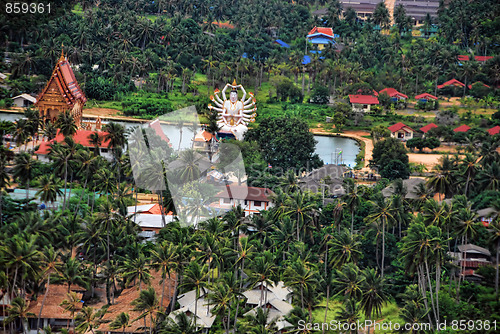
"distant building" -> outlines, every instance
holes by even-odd
[[[468,244],[464,245],[458,245],[458,252],[451,252],[449,253],[452,258],[454,258],[454,264],[458,267],[458,271],[457,276],[461,275],[468,280],[475,281],[481,281],[483,277],[477,274],[477,269],[482,266],[491,265],[491,255],[490,251],[482,247],[472,244]]]
[[[7,79],[7,75],[3,73],[0,73],[0,81],[5,81]]]
[[[189,317],[193,317],[197,329],[201,331],[201,333],[209,333],[212,326],[217,316],[212,313],[214,305],[209,305],[209,301],[205,295],[211,291],[205,289],[200,289],[199,298],[196,298],[196,291],[192,290],[179,295],[177,300],[180,306],[180,308],[170,313],[168,317],[175,321],[177,315],[184,312]],[[196,312],[196,318],[195,315],[195,310]]]
[[[35,153],[40,161],[49,162],[50,160],[48,156],[50,150],[50,146],[54,143],[64,143],[64,137],[62,133],[58,129],[56,136],[53,140],[47,141],[41,141],[38,149]],[[90,140],[90,135],[96,132],[87,130],[77,130],[73,137],[74,142],[88,148],[91,150],[94,150],[94,146]],[[110,139],[106,140],[103,140],[99,146],[99,154],[103,157],[108,160],[112,160],[113,158],[112,152],[110,146]],[[103,139],[107,134],[107,132],[97,132]]]
[[[422,178],[417,178],[411,177],[413,178],[405,179],[403,181],[403,188],[404,186],[406,192],[405,197],[407,199],[416,199],[419,197],[417,193],[418,188],[420,184],[425,184],[426,180]],[[385,197],[389,197],[393,195],[394,193],[394,183],[391,183],[391,184],[382,190],[382,195]]]
[[[255,315],[259,307],[268,312],[266,322],[268,324],[275,320],[276,326],[278,331],[275,333],[286,333],[289,331],[287,330],[294,326],[285,319],[293,309],[293,306],[289,303],[276,298],[265,301],[261,306],[258,305],[249,311],[244,314],[245,317],[249,315]]]
[[[472,89],[472,86],[476,84],[480,84],[485,87],[488,88],[492,88],[488,85],[487,85],[480,81],[473,83],[468,85],[467,87],[470,89]]]
[[[276,44],[280,46],[280,47],[289,48],[290,48],[290,45],[286,43],[279,39],[277,39],[273,42]]]
[[[384,93],[388,95],[394,103],[395,102],[400,100],[404,100],[408,99],[408,96],[404,94],[397,91],[396,89],[392,88],[385,88],[379,92],[379,96]]]
[[[415,96],[415,100],[420,101],[425,103],[426,102],[430,100],[437,100],[439,99],[435,96],[431,94],[427,93],[422,93],[424,94],[417,95]]]
[[[487,130],[488,133],[493,136],[494,135],[498,134],[499,132],[500,134],[500,126],[496,126],[492,128]]]
[[[138,205],[137,208],[134,206],[127,207],[127,214],[132,216],[131,220],[137,223],[140,227],[143,232],[154,232],[156,234],[167,224],[172,222],[174,219],[172,211],[168,212],[158,204],[147,204],[145,205]],[[149,234],[145,233],[144,236],[149,236]],[[163,218],[162,215],[162,209],[163,211]],[[165,219],[165,222],[162,220]]]
[[[406,15],[414,19],[416,25],[423,24],[428,13],[432,18],[437,17],[439,8],[440,0],[397,0],[392,3],[394,3],[394,8],[400,5],[403,5],[406,11]],[[386,2],[387,4],[392,2]]]
[[[451,79],[451,80],[444,82],[444,83],[437,86],[438,89],[441,89],[448,86],[461,87],[465,87],[465,84],[455,79]]]
[[[210,152],[211,150],[216,141],[216,137],[212,134],[205,130],[203,130],[196,134],[196,135],[193,142],[193,149],[204,152]]]
[[[471,128],[469,126],[465,125],[462,125],[452,130],[455,132],[466,132],[470,130]]]
[[[299,179],[299,187],[304,191],[310,191],[314,193],[325,193],[328,195],[326,201],[329,202],[334,200],[330,198],[330,196],[337,197],[344,195],[345,191],[343,187],[343,181],[349,171],[346,167],[333,164],[327,164],[306,174]]]
[[[498,211],[496,210],[492,207],[488,207],[488,208],[481,209],[476,211],[477,216],[479,220],[483,225],[483,226],[488,227],[498,215]]]
[[[413,138],[414,130],[410,127],[406,125],[403,123],[399,122],[387,128],[391,131],[391,137],[396,138],[401,140],[405,140],[405,141]]]
[[[473,60],[483,63],[493,58],[493,56],[472,56]],[[471,57],[467,55],[459,55],[458,57],[458,61],[463,62],[470,61],[471,59]]]
[[[78,128],[80,127],[82,115],[83,107],[87,100],[86,96],[80,87],[77,81],[73,71],[68,61],[62,53],[60,58],[56,64],[51,76],[42,92],[37,97],[35,104],[39,111],[40,117],[44,122],[49,121],[54,122],[60,113],[70,111]]]
[[[324,27],[314,27],[308,34],[306,37],[309,42],[317,46],[318,50],[323,50],[326,46],[331,45],[335,45],[336,43],[335,38],[339,38],[339,35],[333,33],[333,29]]]
[[[439,126],[435,125],[437,124],[431,123],[425,126],[420,128],[419,130],[423,132],[425,137],[425,135],[426,133],[433,128],[437,128]]]
[[[36,102],[36,98],[35,98],[30,95],[26,94],[22,94],[12,98],[13,102],[13,105],[16,107],[26,108],[31,106],[32,105]]]
[[[244,185],[230,185],[223,188],[215,197],[219,199],[219,203],[216,204],[216,208],[229,211],[234,207],[241,205],[245,212],[245,217],[254,214],[259,214],[261,210],[266,210],[273,206],[270,196],[274,193],[268,188],[248,187]]]
[[[370,112],[371,110],[371,106],[374,105],[379,105],[379,101],[377,97],[370,95],[363,95],[357,94],[355,95],[349,95],[349,102],[351,103],[353,111],[356,112]]]

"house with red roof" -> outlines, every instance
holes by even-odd
[[[437,128],[439,126],[435,125],[437,124],[431,123],[425,126],[420,128],[419,130],[423,132],[424,133],[424,137],[427,132],[433,128]]]
[[[396,138],[401,140],[405,140],[405,141],[413,138],[413,135],[415,131],[410,127],[401,122],[399,122],[387,128],[391,131],[391,137]]]
[[[488,85],[487,85],[480,81],[478,81],[472,84],[469,84],[467,87],[470,89],[472,89],[472,86],[478,84],[479,84],[487,88],[492,88]]]
[[[159,233],[160,229],[166,226],[166,224],[171,223],[174,219],[173,212],[171,211],[167,213],[166,209],[156,202],[155,204],[148,204],[144,205],[132,206],[127,207],[127,214],[133,218],[130,219],[138,224],[143,232],[154,232],[154,234]],[[146,233],[143,233],[143,236],[148,237],[150,236]],[[163,218],[162,215],[162,210],[163,212]]]
[[[271,200],[271,197],[274,193],[268,188],[250,187],[243,185],[228,185],[230,186],[223,187],[219,193],[215,197],[219,199],[219,202],[210,206],[228,211],[239,205],[245,210],[245,216],[256,214],[259,214],[261,210],[266,210],[274,205]]]
[[[216,137],[212,134],[205,130],[203,130],[196,134],[196,135],[193,142],[193,149],[206,152],[209,152],[212,144],[216,141]]]
[[[104,140],[104,137],[109,133],[105,132],[98,132],[86,130],[77,130],[72,138],[74,142],[88,148],[92,150],[95,148],[90,139],[90,135],[96,133],[102,138],[102,140],[99,146],[99,152],[101,156],[108,160],[112,160],[113,158],[112,152],[110,148],[110,140]],[[58,130],[55,138],[49,141],[41,141],[38,148],[35,152],[39,160],[45,162],[49,162],[50,160],[48,156],[52,143],[64,143],[64,137],[62,133]]]
[[[488,60],[493,58],[493,56],[473,56],[473,59],[479,62],[484,62],[488,61]],[[471,58],[467,55],[459,55],[458,58],[458,60],[462,62],[469,61],[470,59]]]
[[[466,125],[462,125],[458,127],[453,130],[455,132],[466,132],[471,129],[469,126]]]
[[[438,89],[441,89],[448,86],[461,87],[465,87],[465,84],[455,79],[450,79],[452,80],[446,81],[446,82],[442,84],[437,86]]]
[[[425,103],[426,102],[429,100],[437,100],[439,99],[435,96],[428,93],[424,93],[415,96],[415,100],[420,100]]]
[[[315,26],[308,34],[306,37],[309,42],[317,46],[318,50],[322,50],[328,45],[332,44],[332,45],[336,44],[335,39],[340,36],[334,33],[332,28],[322,27],[317,27]]]
[[[364,95],[357,94],[353,95],[349,95],[349,102],[351,103],[353,111],[356,112],[370,112],[371,106],[374,105],[378,105],[379,101],[377,97],[370,95]]]
[[[384,93],[391,97],[394,103],[395,102],[400,100],[404,100],[408,99],[408,96],[404,94],[397,91],[396,89],[392,88],[385,88],[379,92],[379,96],[380,95]]]
[[[492,134],[492,136],[497,134],[500,133],[500,126],[496,126],[486,131],[490,134],[491,136]]]

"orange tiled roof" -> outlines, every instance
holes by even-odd
[[[401,97],[407,99],[408,97],[408,96],[400,92],[393,88],[385,88],[378,93],[380,94],[385,93],[391,97]]]
[[[333,29],[332,28],[322,27],[316,27],[316,26],[307,34],[310,35],[318,33],[327,35],[331,37],[334,37]]]
[[[416,96],[415,97],[416,100],[423,99],[428,99],[426,100],[432,99],[436,100],[439,99],[435,96],[428,93],[424,93]]]
[[[67,293],[68,285],[59,285],[51,284],[42,310],[41,318],[48,319],[72,319],[70,312],[65,312],[63,307],[59,306],[64,300],[68,298]],[[37,318],[39,314],[44,296],[40,295],[36,301],[31,301],[28,310],[28,312],[35,314],[34,318]],[[83,294],[81,293],[77,293],[77,294],[81,300]],[[80,309],[85,305],[82,302]]]
[[[429,124],[421,128],[420,127],[420,131],[425,132],[423,133],[427,133],[430,129],[439,127],[436,124],[432,123]]]
[[[437,86],[438,89],[441,89],[445,87],[446,86],[450,86],[450,85],[458,87],[465,87],[465,84],[455,79],[450,79],[452,80],[446,81],[446,82],[442,84]]]
[[[405,129],[408,129],[412,131],[413,132],[414,130],[410,127],[401,122],[399,122],[387,128],[393,133],[397,131],[402,130],[408,132],[410,132]]]
[[[90,135],[96,131],[84,130],[77,130],[73,137],[72,137],[76,144],[80,144],[85,147],[94,147],[90,142]],[[44,155],[49,153],[50,145],[55,142],[60,143],[64,141],[64,137],[58,128],[56,136],[53,140],[47,141],[41,141],[39,149],[35,153]],[[100,146],[102,148],[109,148],[110,140],[103,140]],[[96,132],[102,137],[107,136],[107,132]]]

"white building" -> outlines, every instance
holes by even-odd
[[[215,197],[219,199],[219,203],[214,206],[217,208],[228,211],[239,205],[245,210],[245,217],[254,214],[258,214],[262,210],[266,210],[273,206],[270,196],[274,193],[268,188],[249,187],[245,185],[229,185],[222,188],[220,192]]]
[[[13,105],[16,107],[25,108],[29,107],[35,103],[37,99],[27,94],[22,94],[11,98],[13,101]]]

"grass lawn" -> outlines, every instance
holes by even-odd
[[[378,322],[387,323],[389,322],[403,324],[404,322],[399,316],[400,311],[398,307],[395,302],[390,302],[385,305],[382,309],[382,313],[381,317],[376,319]],[[330,300],[328,310],[326,321],[328,323],[332,320],[336,320],[342,308],[342,303],[336,300]],[[313,315],[313,323],[323,323],[324,319],[326,303],[326,297],[312,313]],[[362,324],[367,318],[362,314],[359,315],[359,320]],[[375,333],[392,333],[393,331],[376,330]],[[333,331],[326,331],[326,333],[340,333]],[[374,331],[369,331],[372,333]]]

